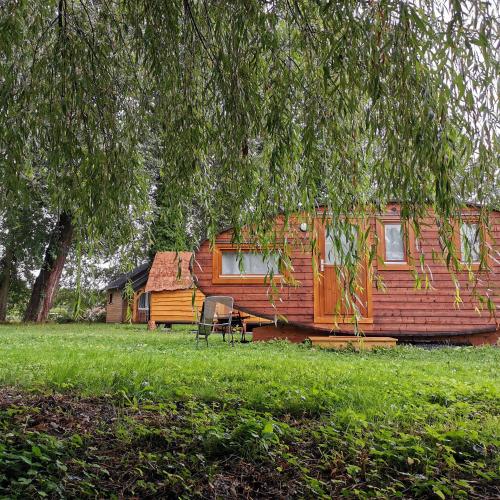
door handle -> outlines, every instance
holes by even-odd
[[[324,263],[325,265],[324,259],[320,259],[320,271],[323,272],[324,270]]]

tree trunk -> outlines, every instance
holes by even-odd
[[[15,269],[15,259],[12,250],[7,247],[4,257],[0,260],[0,322],[4,322],[6,320],[8,296],[12,279]]]
[[[71,217],[68,213],[64,212],[60,216],[57,224],[52,233],[46,250],[43,264],[39,274],[34,283],[29,303],[24,316],[24,321],[43,322],[47,320],[49,312],[52,306],[55,294],[58,288],[60,279],[69,249],[71,245],[73,236],[73,227]]]

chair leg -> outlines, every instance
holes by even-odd
[[[205,337],[207,348],[209,344],[208,341],[208,335],[206,335]]]

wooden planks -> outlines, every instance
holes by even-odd
[[[151,292],[150,307],[150,321],[172,323],[178,322],[187,323],[195,322],[199,316],[204,298],[204,296],[198,289],[195,294],[194,308],[193,305],[193,289],[182,290]]]
[[[281,339],[296,343],[300,343],[309,339],[314,345],[326,348],[336,348],[338,349],[351,347],[357,350],[369,350],[375,347],[394,347],[397,342],[397,338],[385,337],[371,337],[367,336],[359,337],[352,335],[332,336],[334,335],[318,335],[318,332],[311,329],[304,328],[300,328],[290,325],[279,326],[271,325],[254,328],[253,335],[253,341],[267,341]]]
[[[123,301],[121,290],[115,290],[111,291],[108,291],[107,295],[106,312],[106,323],[121,323],[124,318],[124,299]],[[111,294],[112,300],[110,304],[109,298]]]

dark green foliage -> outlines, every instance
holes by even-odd
[[[1,424],[3,436],[0,440],[0,495],[15,498],[30,496],[34,497],[38,496],[43,497],[49,496],[58,497],[64,496],[65,488],[60,482],[62,477],[68,472],[65,463],[69,457],[73,456],[74,446],[68,443],[46,434],[37,432],[24,434],[10,427],[3,414]],[[7,411],[5,415],[9,416],[13,412]]]
[[[6,189],[5,183],[0,186],[0,289],[6,286],[8,290],[6,300],[0,307],[7,311],[10,318],[14,315],[21,316],[27,303],[25,295],[25,288],[31,284],[33,277],[30,271],[40,266],[43,258],[43,252],[53,225],[53,220],[43,200],[45,187],[42,179],[35,179],[31,182],[20,182],[21,199],[19,199],[19,192],[13,193]],[[0,291],[0,303],[5,300]],[[7,267],[10,272],[5,273]]]
[[[155,195],[155,207],[153,217],[153,222],[150,230],[152,242],[150,252],[152,256],[159,251],[184,251],[193,249],[194,246],[188,235],[188,222],[186,212],[191,208],[187,199],[182,205],[173,205],[171,200],[168,195],[168,189],[165,189],[161,181],[157,186],[157,191]]]
[[[144,167],[145,143],[154,142],[171,206],[176,212],[181,196],[197,197],[212,237],[224,208],[230,206],[229,220],[238,228],[250,220],[262,237],[269,215],[281,210],[290,215],[300,206],[312,214],[318,201],[324,202],[336,217],[373,208],[396,196],[402,200],[406,215],[420,214],[430,202],[440,218],[458,213],[461,204],[472,196],[482,205],[491,206],[499,189],[496,169],[498,122],[496,100],[498,22],[493,5],[478,0],[450,3],[448,11],[436,1],[327,2],[271,0],[195,2],[191,0],[164,2],[109,0],[102,2],[20,2],[7,1],[1,23],[0,93],[0,172],[8,190],[17,191],[20,179],[42,173],[47,183],[49,205],[72,212],[78,228],[94,240],[103,234],[131,235],[129,212],[139,213],[144,207],[149,174]]]
[[[60,497],[121,495],[124,476],[129,484],[126,494],[143,497],[149,495],[202,497],[214,495],[232,498],[243,495],[249,488],[254,496],[346,497],[351,498],[380,497],[443,498],[448,497],[493,496],[497,493],[499,441],[491,435],[478,433],[467,421],[472,415],[476,419],[487,418],[487,410],[458,401],[450,406],[409,404],[401,408],[398,419],[382,423],[369,421],[364,415],[351,412],[322,416],[304,415],[300,418],[277,416],[253,410],[222,405],[209,405],[192,401],[182,404],[150,404],[112,409],[113,402],[108,400],[82,401],[57,396],[50,412],[48,398],[38,398],[39,410],[28,405],[0,410],[0,423],[3,433],[0,439],[0,493],[17,498],[34,495]],[[75,418],[87,422],[90,416],[93,420],[83,436],[74,432]],[[446,421],[457,417],[463,419],[461,428],[450,428]],[[46,428],[46,431],[33,430],[35,426]]]
[[[18,276],[13,281],[9,293],[9,306],[7,320],[21,320],[30,297],[30,283]]]

